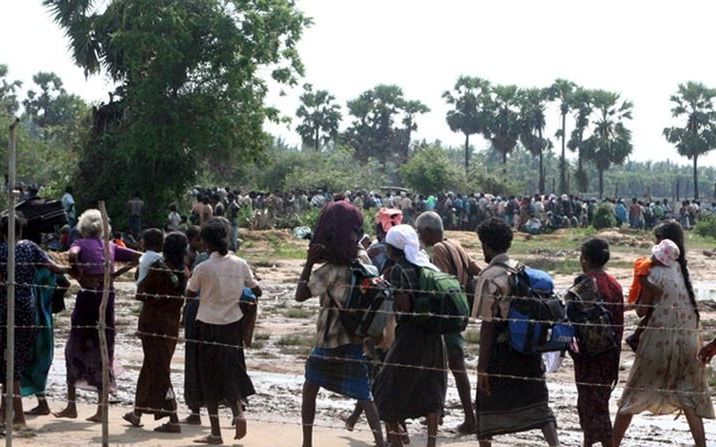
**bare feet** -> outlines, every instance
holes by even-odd
[[[459,434],[464,435],[471,435],[476,434],[477,430],[476,424],[474,423],[464,422],[462,423],[456,427],[456,430]]]
[[[352,417],[352,415],[346,416],[341,415],[340,418],[344,423],[344,426],[346,430],[350,432],[354,431],[355,426],[357,422],[356,418]]]
[[[102,421],[102,414],[99,412],[96,413],[96,414],[86,419],[86,421],[91,422],[97,423],[101,423]]]
[[[201,420],[200,415],[196,414],[192,414],[180,421],[181,424],[192,425],[201,425]]]
[[[219,445],[223,444],[223,440],[220,436],[210,435],[206,436],[206,437],[194,440],[193,442],[196,443],[200,444]]]
[[[140,416],[138,416],[135,412],[131,411],[122,416],[123,419],[128,422],[134,427],[138,427],[136,428],[142,427]]]
[[[236,417],[238,418],[234,418],[234,420],[236,427],[236,431],[234,439],[239,440],[245,437],[247,433],[247,422],[245,418],[241,417]]]
[[[59,418],[76,419],[78,415],[76,407],[72,406],[69,406],[65,408],[65,409],[58,413],[54,413],[55,418]]]
[[[30,410],[25,412],[26,415],[35,416],[40,416],[49,415],[51,412],[49,407],[46,402],[43,404],[38,404],[38,406]]]

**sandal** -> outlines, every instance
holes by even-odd
[[[174,423],[168,422],[166,423],[161,425],[155,428],[154,429],[155,432],[166,433],[181,433],[181,427],[179,423]]]
[[[138,416],[132,411],[133,412],[129,412],[122,416],[123,419],[134,427],[139,428],[143,427],[143,424],[141,424],[139,416]]]
[[[206,436],[206,437],[194,440],[193,442],[195,443],[202,444],[215,445],[219,445],[223,444],[223,440],[222,440],[221,436],[210,435]]]

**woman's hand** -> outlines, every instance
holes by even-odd
[[[312,244],[309,248],[307,254],[307,263],[311,264],[311,265],[315,264],[321,260],[323,253],[325,249],[325,246],[321,244]]]

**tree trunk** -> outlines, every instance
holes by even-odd
[[[539,158],[539,182],[538,186],[539,194],[544,194],[545,188],[545,175],[543,159],[544,152],[544,148],[540,147]],[[540,146],[542,143],[542,130],[538,128],[538,135],[540,142]]]
[[[507,170],[506,166],[507,162],[507,151],[503,151],[502,154],[502,163],[503,167],[502,168],[503,180],[506,180]]]
[[[566,114],[562,113],[562,134],[561,149],[560,172],[560,194],[568,194],[568,187],[566,179],[566,154],[565,150],[566,144]]]
[[[598,168],[599,176],[599,195],[600,201],[603,197],[603,177],[604,171],[602,168]]]
[[[698,178],[698,172],[697,168],[698,164],[698,156],[694,154],[693,161],[693,171],[694,193],[694,199],[697,200],[699,199]]]
[[[319,144],[320,128],[317,126],[315,129],[314,144],[314,148],[317,153],[320,149]]]
[[[465,172],[467,176],[469,169],[469,134],[465,133]]]

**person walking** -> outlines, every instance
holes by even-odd
[[[135,240],[141,236],[142,226],[142,217],[144,209],[144,202],[141,198],[139,192],[135,192],[132,197],[127,203],[128,223],[131,233]]]

